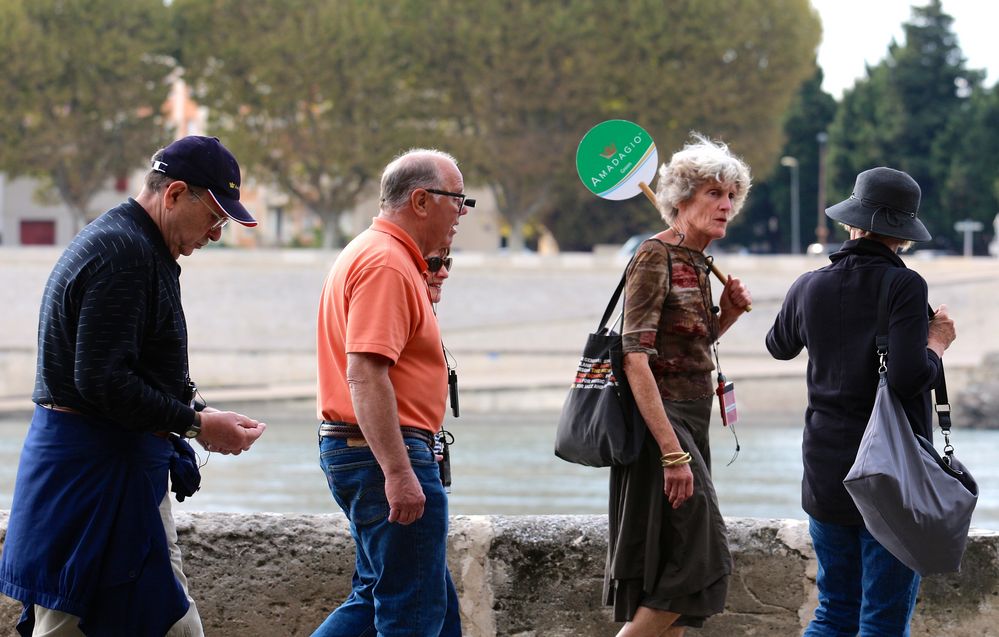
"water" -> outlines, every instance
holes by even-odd
[[[469,414],[445,424],[457,439],[452,449],[453,481],[450,502],[452,514],[511,514],[606,513],[608,470],[582,467],[556,459],[552,452],[556,413],[536,413],[511,415]],[[203,470],[203,486],[196,496],[176,506],[177,510],[198,511],[330,513],[336,510],[317,460],[316,428],[312,401],[281,401],[264,404],[232,405],[228,407],[268,422],[268,431],[251,451],[236,457],[212,454]],[[712,431],[714,476],[722,511],[726,516],[803,519],[799,501],[801,470],[800,452],[801,430],[791,422],[746,423],[739,425],[741,451],[736,462],[726,467],[735,447],[731,434],[716,423]],[[963,462],[973,469],[982,493],[972,526],[999,530],[999,467],[991,461],[999,438],[999,431],[956,430],[953,441]],[[27,415],[0,417],[0,508],[9,508],[18,455],[27,426]]]

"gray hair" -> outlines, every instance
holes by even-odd
[[[678,205],[692,198],[700,186],[709,181],[714,181],[731,186],[735,192],[732,217],[739,213],[751,186],[750,169],[743,160],[730,152],[727,145],[720,141],[713,141],[699,133],[691,132],[692,141],[686,144],[683,149],[675,153],[668,164],[663,164],[660,170],[656,198],[663,220],[668,224],[673,225],[679,210]]]
[[[457,165],[457,161],[448,153],[434,149],[417,148],[406,151],[395,158],[383,170],[380,188],[380,201],[383,209],[395,210],[404,206],[411,192],[418,188],[430,188],[439,186],[441,181],[440,160],[446,160]]]
[[[860,236],[866,238],[884,243],[890,247],[895,246],[896,252],[906,252],[916,243],[911,240],[906,240],[890,237],[869,231],[862,228],[857,228],[841,222],[839,225],[850,234],[854,230],[860,231]]]
[[[145,188],[149,191],[155,193],[161,192],[165,188],[171,183],[176,180],[162,172],[151,170],[146,175],[144,181]],[[165,148],[161,148],[155,152],[151,158],[151,164],[155,165],[155,162],[162,160]]]

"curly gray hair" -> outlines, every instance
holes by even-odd
[[[669,226],[673,224],[679,211],[678,206],[692,197],[700,186],[709,181],[714,181],[731,186],[735,192],[732,217],[739,213],[751,186],[750,169],[744,161],[730,152],[727,145],[720,141],[713,141],[699,133],[691,132],[692,141],[686,144],[683,149],[674,153],[669,163],[660,167],[656,198],[663,219]]]

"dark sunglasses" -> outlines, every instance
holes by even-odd
[[[436,273],[442,269],[442,267],[450,271],[452,267],[452,257],[435,257],[426,258],[427,266],[427,270],[432,273]]]
[[[433,194],[448,196],[458,198],[460,199],[459,206],[459,211],[463,207],[474,208],[476,204],[476,199],[472,198],[467,198],[465,194],[446,191],[435,189],[426,188],[425,191]]]

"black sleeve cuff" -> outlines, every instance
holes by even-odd
[[[195,409],[194,409],[185,405],[179,410],[179,417],[176,425],[170,430],[174,433],[181,435],[188,431],[195,420]]]

